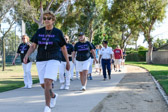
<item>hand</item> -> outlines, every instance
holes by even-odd
[[[68,54],[68,57],[72,57],[73,56]]]
[[[97,64],[98,62],[98,60],[96,58],[94,59]]]
[[[27,42],[27,45],[31,46],[31,43]]]
[[[69,71],[70,69],[70,63],[68,61],[66,64],[66,70]]]
[[[94,66],[96,62],[96,61],[94,59],[93,64]]]
[[[26,55],[23,60],[24,64],[27,64],[28,58]]]
[[[12,65],[15,65],[15,59],[12,63]]]

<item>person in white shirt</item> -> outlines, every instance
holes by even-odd
[[[102,65],[104,80],[104,82],[107,78],[106,73],[106,68],[108,71],[108,76],[110,80],[111,78],[111,63],[112,57],[113,51],[112,53],[112,48],[108,47],[108,42],[107,41],[103,41],[103,46],[104,46],[100,51],[99,64],[101,60]]]

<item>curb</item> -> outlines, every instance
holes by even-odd
[[[152,77],[152,78],[156,85],[159,91],[166,102],[167,106],[168,104],[168,97],[163,89],[157,80],[150,74]]]

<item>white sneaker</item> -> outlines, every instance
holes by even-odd
[[[83,91],[86,91],[86,87],[84,86],[81,86],[83,87],[79,90]]]
[[[69,90],[69,86],[67,84],[65,87],[65,90]]]
[[[22,88],[27,89],[29,87],[26,85]]]
[[[55,107],[57,98],[58,96],[59,95],[55,93],[55,98],[51,98],[50,105],[51,108]]]
[[[65,89],[65,85],[63,83],[60,88],[60,90],[61,90]]]
[[[51,109],[47,106],[45,106],[44,112],[51,112]]]
[[[31,86],[26,87],[29,89],[30,89],[33,87]]]

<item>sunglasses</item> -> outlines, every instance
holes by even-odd
[[[53,18],[49,17],[45,17],[43,18],[44,22],[46,20],[51,20]]]
[[[21,39],[25,39],[27,38],[23,38]]]

